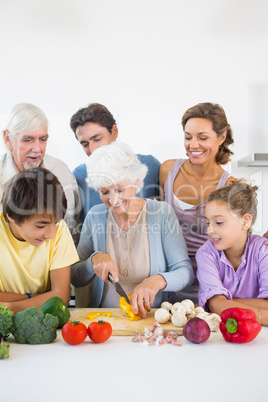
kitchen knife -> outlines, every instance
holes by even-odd
[[[131,303],[126,293],[122,287],[119,283],[120,282],[114,282],[112,275],[109,272],[108,277],[109,281],[114,285],[116,290],[119,295],[125,298],[128,304],[132,304]]]

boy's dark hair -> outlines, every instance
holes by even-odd
[[[70,119],[70,124],[71,128],[76,136],[76,130],[78,126],[83,126],[89,122],[96,123],[105,128],[112,134],[112,128],[116,121],[111,113],[104,105],[97,103],[90,103],[87,107],[79,109]]]
[[[67,200],[62,186],[57,178],[53,173],[46,169],[40,168],[31,169],[33,170],[20,172],[11,179],[6,185],[3,196],[3,214],[6,221],[9,222],[8,217],[14,219],[15,223],[19,225],[30,218],[34,215],[47,215],[54,216],[57,221],[64,218],[67,208]]]
[[[212,122],[212,127],[219,138],[226,130],[227,134],[223,143],[220,145],[219,150],[216,156],[216,163],[222,165],[227,164],[230,160],[233,153],[228,146],[234,143],[232,130],[230,124],[228,123],[226,115],[224,109],[218,104],[206,102],[204,103],[200,103],[188,109],[184,114],[182,118],[182,122],[183,130],[185,130],[185,126],[188,120],[192,118],[201,118],[206,119]]]

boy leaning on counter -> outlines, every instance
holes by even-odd
[[[59,296],[67,305],[70,298],[70,265],[79,260],[70,232],[63,218],[67,208],[67,201],[62,187],[56,176],[48,170],[41,168],[36,168],[29,171],[20,172],[9,181],[5,188],[3,195],[3,210],[0,214],[0,249],[1,253],[0,266],[0,303],[16,313],[32,306],[40,308],[43,303],[53,296]]]

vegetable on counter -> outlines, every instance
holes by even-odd
[[[96,343],[100,343],[104,342],[109,339],[112,334],[112,326],[107,322],[100,320],[97,322],[93,322],[89,324],[88,329],[88,335],[91,340]]]
[[[225,310],[221,313],[221,317],[220,330],[224,338],[227,342],[242,343],[249,342],[256,338],[261,330],[261,324],[257,320],[256,314],[252,310],[248,309],[240,308],[230,308]]]
[[[80,344],[86,339],[87,335],[87,329],[86,325],[78,321],[74,321],[72,322],[68,322],[63,325],[62,330],[62,336],[65,342],[71,345],[76,345]]]
[[[209,337],[211,332],[210,328],[207,322],[201,318],[195,317],[193,318],[192,318],[187,322],[183,328],[183,334],[186,339],[191,342],[198,344],[205,342]]]
[[[9,343],[5,341],[4,337],[0,334],[0,359],[4,359],[9,357],[9,351],[10,347]]]
[[[13,323],[10,329],[11,333],[15,338],[15,342],[23,344],[27,343],[32,344],[45,344],[50,343],[56,339],[57,335],[57,329],[59,321],[58,318],[53,315],[49,314],[45,314],[37,309],[37,308],[33,306],[29,308],[17,313],[13,319]]]
[[[12,326],[13,322],[14,312],[8,309],[6,306],[0,305],[0,335],[2,335],[4,337],[8,336],[10,332],[10,327]]]
[[[168,322],[170,317],[170,314],[168,309],[163,307],[156,310],[154,316],[155,320],[160,324],[162,324]]]
[[[136,321],[141,319],[141,316],[138,314],[134,314],[132,310],[131,305],[126,301],[125,297],[121,297],[119,300],[119,305],[121,309],[122,315],[126,317],[131,321]],[[128,297],[130,301],[131,299],[131,295],[129,295]]]
[[[171,344],[175,346],[182,346],[182,344],[178,339],[178,335],[176,332],[172,331],[164,331],[159,323],[155,323],[148,329],[146,326],[144,329],[144,336],[137,332],[135,336],[133,337],[131,341],[137,343],[135,342],[140,342],[144,345],[146,346],[150,346],[154,344],[158,346],[162,346],[165,342]]]
[[[195,307],[194,303],[190,299],[186,299],[181,302],[177,302],[173,304],[166,301],[161,304],[161,308],[157,309],[154,316],[156,321],[161,324],[171,321],[175,327],[183,328],[186,323],[192,318],[198,317],[204,320],[209,324],[210,330],[215,332],[219,330],[219,324],[221,320],[220,316],[218,314],[205,312],[203,308],[199,306]]]
[[[93,321],[94,319],[95,318],[101,316],[107,316],[109,319],[112,315],[112,312],[93,312],[86,315],[86,316],[89,320]]]
[[[48,300],[40,307],[40,311],[45,314],[48,313],[54,316],[58,317],[59,322],[58,324],[58,328],[60,328],[66,323],[67,323],[70,317],[70,313],[67,306],[62,300],[62,299],[56,296],[54,296]]]

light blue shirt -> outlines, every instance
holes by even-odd
[[[147,219],[150,253],[150,275],[158,274],[162,275],[166,282],[166,287],[156,295],[153,307],[159,307],[163,301],[169,300],[171,296],[175,297],[175,293],[192,284],[194,280],[194,275],[191,263],[188,256],[186,244],[178,221],[174,212],[171,206],[165,202],[147,199]],[[88,307],[99,307],[102,299],[104,282],[98,277],[95,274],[91,260],[91,256],[97,252],[106,252],[106,224],[107,208],[103,203],[92,208],[88,213],[84,222],[77,251],[81,261],[71,266],[71,278],[72,284],[76,287],[81,287],[86,285],[93,280],[93,287],[91,296]]]

